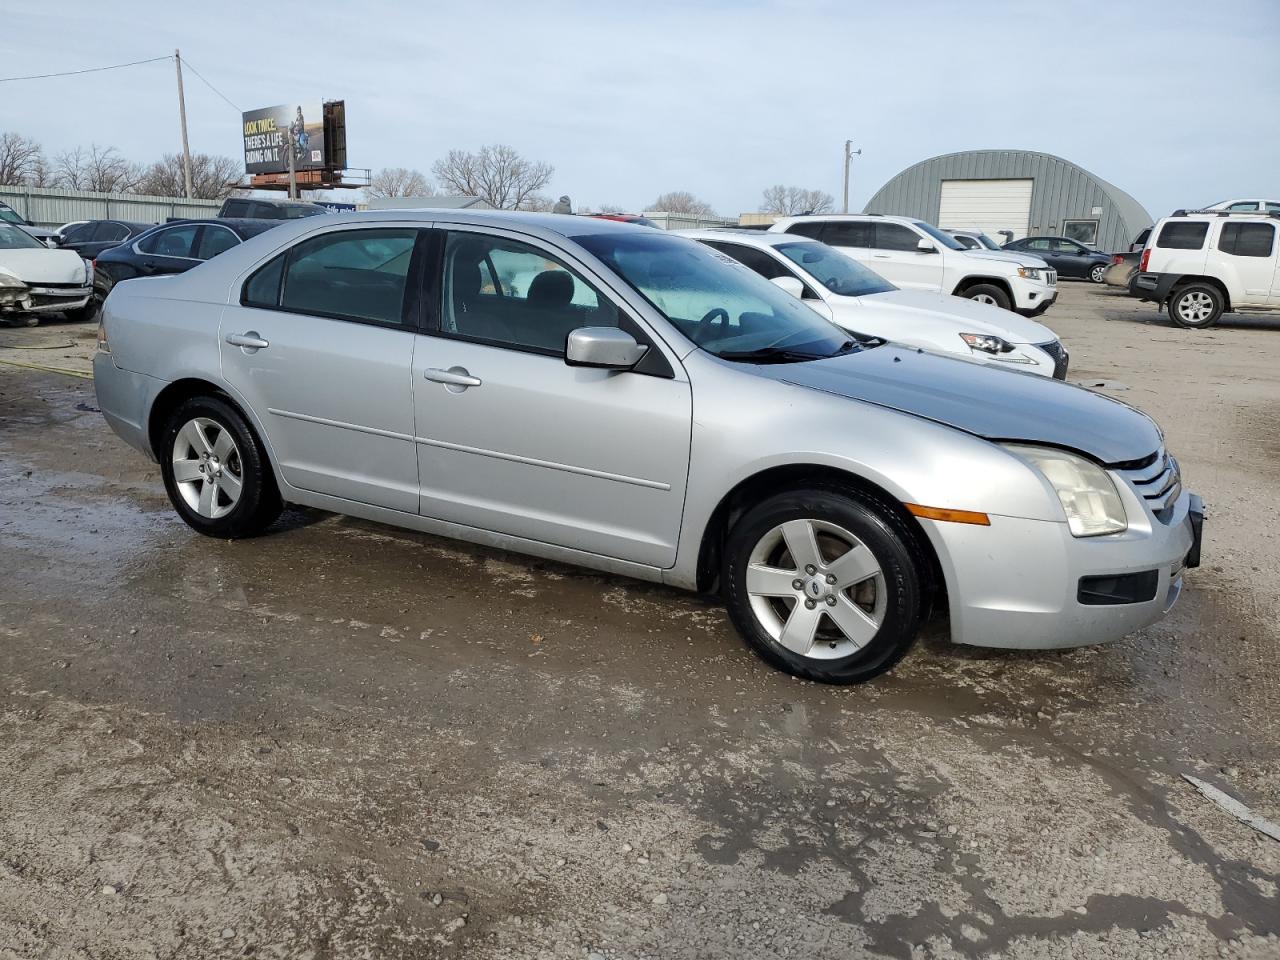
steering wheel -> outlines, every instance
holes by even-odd
[[[716,324],[727,326],[730,319],[729,315],[723,307],[715,307],[706,313],[699,322],[697,330],[693,337],[695,344],[701,345],[710,338],[713,318],[719,318],[715,320]]]

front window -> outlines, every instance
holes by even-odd
[[[0,202],[0,221],[15,224],[25,224],[25,220],[14,210],[10,207]]]
[[[194,246],[199,227],[196,223],[160,230],[145,237],[136,246],[141,253],[176,258],[192,259]]]
[[[46,246],[24,230],[7,222],[0,222],[0,249],[17,249],[42,248]]]
[[[814,278],[832,293],[843,296],[864,296],[894,291],[898,288],[870,269],[822,243],[796,243],[779,244],[775,249]]]
[[[920,221],[913,221],[913,225],[924,232],[947,248],[955,250],[963,250],[964,248],[955,238],[943,232],[930,224]]]
[[[306,205],[284,205],[278,208],[279,216],[278,218],[287,220],[327,214],[329,212],[325,208],[321,207]]]
[[[822,358],[858,349],[855,341],[802,303],[725,254],[688,239],[666,236],[600,234],[576,237],[576,241],[611,268],[624,281],[647,299],[671,324],[702,349],[722,358],[752,362],[784,362]]]

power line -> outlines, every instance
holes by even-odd
[[[154,58],[100,67],[38,75],[8,77],[0,78],[0,82],[20,81],[70,76],[118,69],[156,62],[172,60],[173,56],[163,56]]]
[[[185,67],[189,69],[207,86],[216,94],[238,112],[243,113],[242,109],[222,93],[200,74],[187,58],[183,58],[183,63]]]

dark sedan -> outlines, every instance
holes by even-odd
[[[106,250],[94,259],[94,298],[99,305],[116,283],[137,277],[181,273],[285,221],[277,220],[221,218],[215,219],[173,221],[153,227],[132,240]]]
[[[1059,277],[1088,279],[1096,283],[1102,283],[1104,274],[1111,262],[1111,255],[1095,250],[1069,238],[1052,236],[1034,236],[1016,240],[1004,245],[1003,249],[1031,254],[1041,258],[1058,271]]]
[[[151,229],[156,224],[109,219],[87,221],[72,228],[55,240],[59,247],[77,252],[86,259],[92,260],[108,249],[119,245]]]

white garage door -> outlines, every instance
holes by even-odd
[[[1028,232],[1033,179],[987,179],[983,180],[946,180],[942,181],[939,221],[938,225],[945,229],[971,229],[984,231],[1000,244],[1007,240],[997,231],[1012,230],[1014,240],[1026,236]]]

